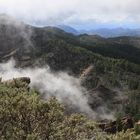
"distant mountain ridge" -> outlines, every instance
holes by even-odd
[[[122,28],[115,28],[111,29],[105,28],[102,28],[93,30],[85,31],[87,34],[92,35],[96,34],[101,36],[104,37],[112,37],[127,36],[140,36],[140,29],[136,29]]]
[[[127,36],[134,37],[140,37],[140,29],[138,28],[134,29],[128,28],[121,28],[123,27],[117,28],[111,28],[113,29],[105,28],[94,29],[88,30],[89,29],[85,30],[77,30],[74,28],[70,26],[64,25],[58,25],[57,27],[65,31],[66,32],[71,33],[75,35],[83,34],[94,35],[98,35],[102,37],[108,38],[113,37]]]
[[[70,26],[64,25],[58,25],[57,27],[65,31],[66,32],[71,33],[76,35],[79,34],[77,30]]]

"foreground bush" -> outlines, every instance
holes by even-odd
[[[99,140],[139,140],[139,136],[136,136],[134,132],[128,133],[119,133],[115,135],[108,135],[100,131],[96,126],[94,122],[88,119],[82,115],[74,114],[70,116],[64,115],[64,109],[62,105],[54,98],[52,98],[47,101],[41,100],[37,93],[32,90],[29,90],[28,85],[19,87],[15,85],[15,87],[7,85],[1,83],[0,86],[0,140],[88,140],[92,139]],[[20,84],[23,85],[25,84]]]

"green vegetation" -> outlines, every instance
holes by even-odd
[[[0,25],[0,62],[4,62],[12,57],[17,61],[17,67],[38,66],[42,67],[47,64],[55,71],[66,71],[72,75],[80,77],[83,71],[91,65],[93,66],[92,70],[85,76],[85,79],[82,84],[90,91],[92,91],[91,96],[95,94],[94,90],[102,86],[100,95],[104,98],[106,107],[108,103],[111,108],[116,109],[120,105],[109,104],[115,96],[118,93],[121,92],[122,96],[127,97],[123,100],[115,100],[115,102],[120,102],[123,107],[123,111],[119,109],[123,115],[129,115],[137,122],[140,118],[140,63],[140,51],[139,42],[140,38],[132,38],[130,37],[126,38],[122,37],[109,39],[105,39],[98,36],[90,36],[85,34],[83,35],[76,36],[66,33],[60,29],[51,27],[41,28],[37,28],[25,25],[23,30],[12,25]],[[17,140],[21,139],[34,140],[76,140],[85,140],[89,139],[106,140],[139,140],[140,136],[135,135],[139,133],[139,128],[136,126],[136,133],[133,129],[126,132],[121,132],[114,135],[109,135],[99,129],[96,125],[97,124],[84,116],[79,114],[73,114],[69,116],[65,115],[64,107],[54,98],[52,98],[47,101],[42,100],[36,92],[28,88],[28,84],[18,81],[13,84],[4,84],[0,83],[0,140]],[[119,91],[117,93],[113,92],[110,97],[109,93],[115,89]],[[26,37],[22,37],[25,32]],[[94,104],[93,100],[91,104]]]
[[[140,118],[140,106],[139,108],[140,102],[140,95],[139,91],[132,91],[128,93],[128,100],[125,106],[125,111],[127,115],[128,113],[128,115],[133,117],[134,119],[134,120],[138,121]]]
[[[52,97],[47,101],[40,99],[39,95],[32,90],[28,88],[27,84],[19,81],[15,86],[11,85],[0,84],[0,105],[1,103],[0,110],[0,139],[3,140],[20,140],[18,139],[25,140],[23,139],[30,140],[65,140],[69,139],[74,140],[87,140],[93,138],[97,140],[124,140],[128,139],[133,140],[139,140],[140,136],[136,135],[134,131],[123,133],[123,132],[112,135],[108,135],[100,130],[97,126],[96,123],[80,114],[73,114],[67,117],[64,113],[64,108],[56,99]]]

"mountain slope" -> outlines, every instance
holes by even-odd
[[[100,96],[101,100],[98,101],[98,108],[103,100],[107,107],[113,106],[113,102],[106,102],[106,93],[110,95],[109,98],[111,100],[115,98],[116,94],[120,95],[119,92],[123,95],[127,92],[133,90],[140,91],[140,49],[132,44],[128,44],[125,40],[120,42],[119,38],[110,39],[106,39],[98,36],[82,35],[77,36],[67,33],[62,30],[58,28],[53,27],[49,27],[39,28],[23,24],[23,23],[13,21],[15,20],[6,20],[6,22],[2,19],[3,22],[0,22],[0,62],[5,62],[11,58],[15,59],[17,63],[17,67],[30,67],[39,66],[41,67],[47,64],[50,66],[53,71],[67,71],[68,73],[77,77],[80,77],[82,73],[92,65],[93,67],[87,73],[83,81],[82,80],[82,85],[87,88],[88,92],[87,94],[94,99],[95,95]],[[121,101],[116,109],[123,105]],[[94,104],[93,99],[89,104]],[[140,113],[137,109],[135,114]],[[140,101],[136,101],[137,104]],[[115,108],[112,108],[113,111]]]
[[[5,22],[1,16],[1,22],[0,30],[1,34],[0,38],[1,46],[0,50],[4,52],[0,52],[5,54],[1,54],[1,58],[2,57],[16,51],[17,47],[21,49],[24,48],[24,52],[23,49],[21,52],[26,54],[30,53],[31,57],[33,57],[33,53],[34,53],[33,49],[40,49],[44,47],[45,49],[45,45],[50,44],[55,40],[59,45],[59,42],[64,43],[71,45],[75,48],[76,46],[94,52],[92,53],[97,53],[108,57],[117,58],[122,58],[138,64],[140,64],[140,50],[138,49],[140,45],[139,44],[139,38],[128,37],[126,38],[124,37],[107,39],[99,37],[100,36],[92,36],[84,34],[84,35],[75,36],[71,34],[67,33],[62,30],[58,28],[52,27],[38,28],[26,25],[22,23],[12,20],[9,21],[9,16],[8,19],[5,16],[5,20],[7,19],[9,23],[7,25],[6,20]],[[10,49],[11,49],[10,52],[6,51]],[[9,43],[11,47],[9,49]],[[29,52],[31,51],[32,53]]]

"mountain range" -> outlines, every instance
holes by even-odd
[[[29,67],[42,67],[47,64],[50,66],[51,70],[57,72],[62,71],[66,71],[71,75],[81,79],[81,85],[87,89],[88,102],[93,110],[97,110],[103,106],[107,107],[106,113],[108,114],[112,111],[118,115],[123,114],[128,114],[132,116],[136,119],[139,117],[140,110],[135,107],[139,105],[139,95],[138,93],[140,89],[140,37],[131,37],[123,36],[125,37],[106,38],[96,35],[91,35],[85,34],[75,35],[67,32],[77,32],[75,30],[66,28],[68,29],[66,32],[58,27],[42,27],[42,28],[24,24],[23,22],[20,22],[6,16],[0,16],[0,62],[3,63],[11,59],[12,58],[16,60],[16,67],[24,68]],[[135,99],[135,105],[131,100]],[[134,97],[135,94],[138,98]],[[135,109],[135,112],[131,111]]]
[[[2,139],[72,139],[90,139],[95,138],[113,140],[122,138],[129,139],[131,135],[135,139],[139,139],[139,135],[140,103],[140,37],[132,36],[123,36],[107,38],[97,35],[91,35],[86,33],[82,34],[78,34],[75,30],[66,26],[64,27],[60,26],[56,27],[49,26],[45,27],[37,27],[26,24],[6,15],[1,15],[0,18],[0,105],[0,121],[1,125],[0,130]],[[90,120],[94,118],[94,122]]]
[[[90,29],[77,30],[69,26],[64,25],[61,25],[57,26],[57,27],[65,31],[66,32],[71,33],[76,35],[81,34],[96,35],[98,35],[102,37],[109,38],[114,37],[127,36],[136,37],[140,37],[140,29],[138,28],[133,28],[135,29],[129,28],[120,27],[116,28],[106,28],[92,29],[88,30]]]

